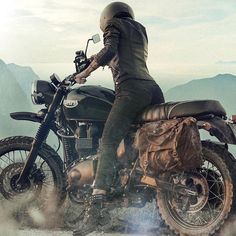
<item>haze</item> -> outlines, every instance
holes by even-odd
[[[160,84],[178,84],[192,79],[208,77],[220,73],[229,73],[236,74],[236,0],[207,0],[126,0],[125,2],[131,5],[135,11],[136,19],[145,25],[149,38],[149,57],[148,64],[151,73]],[[7,63],[15,63],[21,65],[31,66],[42,79],[46,79],[51,73],[57,72],[61,77],[74,72],[73,60],[75,51],[85,48],[86,40],[92,35],[98,32],[102,36],[99,26],[100,11],[111,1],[103,0],[62,0],[58,1],[52,0],[39,0],[35,1],[25,0],[0,0],[0,58]],[[112,80],[109,70],[95,72],[90,80],[97,79],[101,83]],[[95,54],[102,46],[102,42],[96,45],[90,45],[89,54]]]

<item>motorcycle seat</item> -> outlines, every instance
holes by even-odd
[[[213,115],[217,116],[224,117],[226,116],[226,112],[222,105],[221,105],[219,101],[213,100],[196,100],[192,101],[188,101],[170,102],[159,104],[152,105],[147,107],[138,118],[137,122],[151,122],[161,120],[166,120],[181,117],[186,117],[190,116],[195,117],[203,116],[212,114]]]

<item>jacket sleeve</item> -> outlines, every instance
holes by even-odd
[[[120,35],[120,31],[118,26],[115,22],[111,20],[112,21],[108,22],[107,27],[106,27],[103,35],[104,43],[104,48],[95,56],[96,62],[97,62],[99,66],[104,66],[108,64],[117,53],[118,49]]]

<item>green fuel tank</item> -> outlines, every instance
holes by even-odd
[[[63,102],[63,109],[65,116],[67,120],[90,121],[106,121],[107,118],[113,104],[115,97],[115,91],[99,86],[82,86],[72,90],[68,93]]]

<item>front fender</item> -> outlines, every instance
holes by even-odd
[[[236,144],[236,136],[232,128],[230,123],[228,123],[224,120],[218,117],[214,117],[214,118],[203,120],[199,120],[197,123],[200,129],[203,129],[209,132],[211,136],[215,136],[220,142],[230,144]]]
[[[15,120],[21,120],[34,122],[38,123],[42,123],[46,114],[46,110],[41,110],[37,113],[27,112],[16,112],[10,113],[11,118]],[[57,132],[58,130],[55,123],[53,122],[50,127],[50,129],[54,132],[56,136],[58,136]]]
[[[13,119],[18,120],[22,120],[34,122],[41,123],[43,120],[45,115],[44,113],[40,113],[24,112],[12,112],[14,113],[10,113],[10,117]]]

